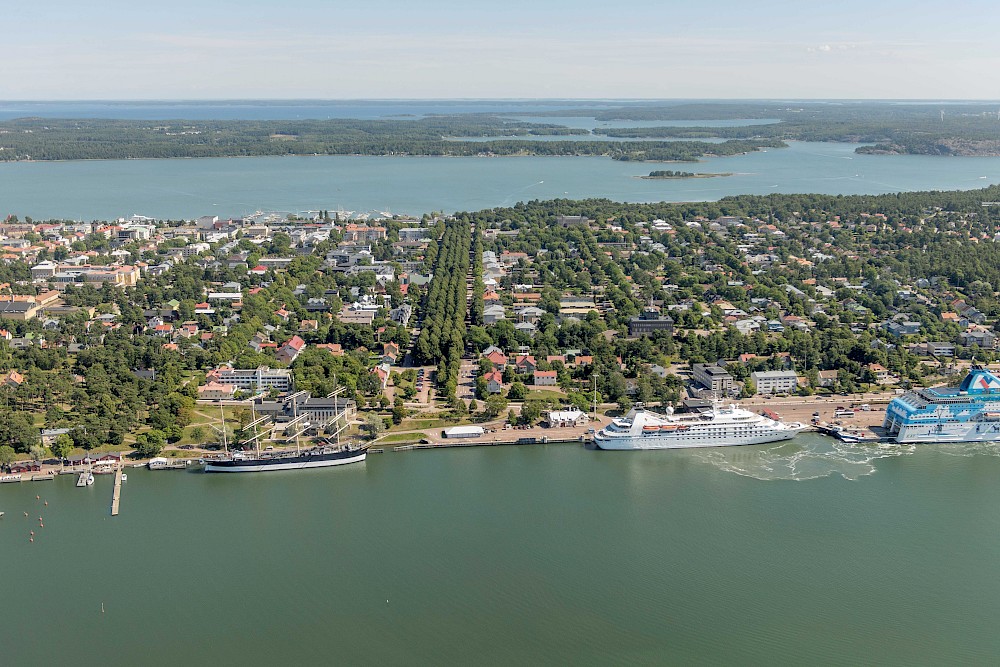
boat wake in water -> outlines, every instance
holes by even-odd
[[[963,457],[971,457],[980,455],[1000,457],[1000,441],[994,441],[990,442],[945,443],[933,446],[936,450],[945,455]]]
[[[912,453],[916,450],[914,445],[880,444],[850,444],[827,438],[770,445],[709,449],[695,452],[696,457],[724,471],[764,481],[777,481],[781,480],[802,481],[838,475],[850,481],[873,474],[877,471],[876,461]]]

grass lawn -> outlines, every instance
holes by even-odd
[[[382,444],[415,444],[420,442],[425,436],[420,433],[397,433],[387,435],[379,439],[373,443],[375,447]]]
[[[526,400],[549,400],[558,402],[566,398],[566,394],[558,391],[537,389],[528,389],[526,396]]]

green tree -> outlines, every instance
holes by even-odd
[[[527,425],[533,425],[540,418],[542,410],[542,405],[540,401],[530,400],[524,403],[521,410],[521,422]]]
[[[366,420],[366,425],[372,439],[376,438],[385,431],[385,421],[381,416],[373,412],[367,415]]]
[[[485,406],[484,410],[485,416],[488,420],[496,419],[507,407],[508,403],[506,399],[498,395],[493,395],[485,400]]]
[[[14,462],[16,455],[15,450],[11,447],[7,445],[0,446],[0,465],[6,466]]]
[[[507,398],[512,401],[523,401],[527,394],[526,386],[521,382],[514,382],[510,387],[508,391]]]
[[[392,419],[393,423],[397,425],[401,423],[405,418],[407,414],[407,411],[404,405],[400,404],[393,405],[392,414]]]
[[[57,436],[50,448],[54,456],[62,460],[67,457],[74,446],[73,440],[69,434],[64,433]]]
[[[753,396],[757,393],[756,387],[753,381],[748,378],[744,383],[743,388],[741,392],[741,398],[749,398]]]
[[[155,429],[136,437],[135,450],[141,457],[146,458],[155,457],[161,453],[166,443],[166,438],[163,432]]]

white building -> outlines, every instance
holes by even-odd
[[[577,409],[572,410],[552,411],[547,412],[544,418],[545,424],[549,427],[564,427],[581,426],[586,424],[590,421],[588,415]]]
[[[484,430],[482,426],[459,426],[451,427],[442,431],[443,436],[446,438],[473,438],[482,437],[484,434]]]
[[[751,373],[751,378],[759,394],[792,393],[797,387],[797,374],[793,371],[787,370],[785,371],[760,371]]]
[[[293,379],[290,369],[272,369],[266,366],[261,366],[255,369],[237,369],[225,367],[216,370],[209,374],[208,381],[213,380],[224,385],[233,385],[242,390],[267,390],[274,389],[280,392],[289,391],[293,385]]]

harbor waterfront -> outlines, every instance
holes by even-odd
[[[175,664],[186,661],[255,664],[539,664],[717,664],[737,661],[776,664],[986,664],[1000,652],[1000,640],[991,621],[1000,610],[1000,586],[991,568],[1000,552],[1000,485],[1000,447],[994,445],[850,446],[809,433],[790,442],[709,450],[604,453],[573,445],[468,448],[375,455],[354,466],[253,475],[206,475],[198,472],[129,470],[121,516],[110,518],[111,476],[80,490],[69,475],[44,484],[22,483],[0,487],[0,547],[9,571],[0,630],[9,664],[80,662],[84,664]]]

